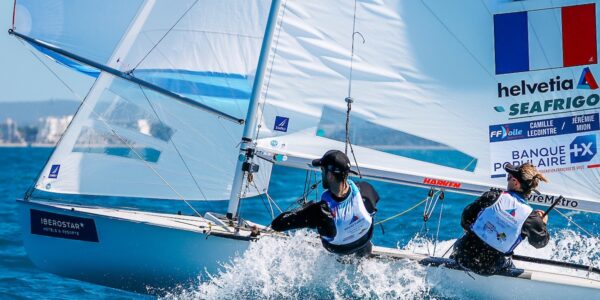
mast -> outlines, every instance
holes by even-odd
[[[273,0],[272,2],[266,27],[255,77],[247,114],[246,121],[240,145],[240,150],[237,161],[227,212],[227,218],[231,220],[237,217],[243,182],[247,173],[252,173],[258,171],[258,166],[252,163],[255,149],[253,137],[256,131],[256,127],[258,107],[262,85],[269,55],[273,35],[275,30],[277,18],[281,1],[279,0]]]

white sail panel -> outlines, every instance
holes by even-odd
[[[237,0],[219,1],[213,0],[195,1],[187,0],[174,3],[170,1],[157,1],[151,13],[142,28],[131,49],[123,59],[120,70],[130,72],[135,76],[173,92],[187,97],[239,118],[245,117],[270,5],[270,1],[249,1]]]
[[[229,197],[242,129],[241,125],[123,79],[102,72],[49,161],[36,185],[37,189],[53,193],[196,200],[223,200]],[[245,115],[249,95],[240,94],[238,90],[249,90],[257,63],[260,41],[266,20],[260,20],[262,9],[268,10],[268,3],[240,1],[181,1],[174,5],[167,1],[148,1],[143,5],[108,62],[108,67],[121,70],[180,95],[201,96],[195,99],[214,108],[233,107],[240,117]],[[205,32],[211,28],[205,26],[208,19],[214,23],[218,19],[215,14],[233,24],[226,36],[252,37],[249,42],[232,43],[230,39],[210,36],[203,40],[221,52],[211,53],[187,46],[194,38],[178,35],[182,32]],[[255,186],[247,187],[244,196],[248,197],[266,192],[270,176],[271,163],[262,163],[260,172],[254,176]],[[227,61],[234,54],[245,57],[245,65]],[[253,18],[235,18],[245,7],[254,14]],[[216,3],[228,3],[230,10],[223,6],[216,10],[211,5]],[[163,39],[149,40],[157,32],[162,35]]]
[[[40,190],[53,193],[120,196],[168,199],[204,200],[222,200],[228,198],[237,152],[241,125],[220,118],[212,114],[177,101],[122,79],[103,73],[44,170],[36,186]],[[263,165],[264,173],[260,173],[255,178],[260,191],[265,191],[270,173],[270,165]],[[257,190],[248,190],[247,196],[257,195]]]
[[[145,1],[141,0],[132,0],[124,1],[114,0],[102,1],[50,0],[38,1],[32,0],[17,0],[15,4],[14,30],[22,34],[41,40],[105,65],[132,21]]]
[[[418,174],[422,177],[450,180],[465,187],[472,183],[480,187],[505,186],[506,180],[499,171],[504,163],[533,162],[552,182],[541,186],[542,192],[585,201],[600,202],[600,156],[597,151],[600,104],[596,83],[591,78],[600,72],[596,63],[597,41],[588,34],[574,29],[575,39],[571,37],[569,18],[591,23],[593,34],[598,33],[597,3],[579,7],[575,1],[520,1],[463,1],[357,1],[355,49],[352,78],[352,112],[350,138],[358,149],[369,148],[378,150],[363,157],[357,149],[357,163],[402,174]],[[336,145],[322,140],[344,141],[344,124],[350,74],[350,60],[354,9],[337,1],[303,1],[286,3],[271,52],[272,59],[262,91],[262,118],[258,136],[268,149],[270,141],[288,140],[290,149],[296,145],[309,152],[297,156],[307,157],[322,153]],[[556,47],[556,29],[563,40],[582,44],[575,46],[563,42],[561,52],[546,47]],[[581,49],[593,48],[586,61],[578,60],[574,47]],[[511,66],[513,71],[503,72],[506,63],[513,64],[524,60],[523,66]],[[545,59],[551,68],[535,69]],[[525,36],[524,41],[511,41],[516,36]],[[514,16],[526,18],[522,23],[513,20]],[[519,136],[511,136],[512,128],[518,129]],[[532,34],[542,38],[530,42]],[[310,151],[299,143],[312,145]],[[343,150],[343,143],[337,143],[337,149]],[[576,152],[584,158],[573,158]],[[514,33],[507,37],[504,32]]]

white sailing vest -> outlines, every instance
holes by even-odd
[[[347,181],[351,191],[347,198],[340,202],[334,200],[330,191],[325,191],[320,198],[326,202],[334,219],[334,223],[336,228],[336,234],[333,238],[331,237],[322,236],[321,238],[334,245],[345,245],[357,241],[369,231],[372,223],[372,218],[365,207],[360,192],[357,187],[351,180]]]
[[[525,200],[513,192],[503,192],[494,204],[482,210],[471,227],[471,231],[487,244],[497,250],[505,254],[510,253],[522,240],[521,232],[523,224],[529,216],[533,209],[529,206]]]

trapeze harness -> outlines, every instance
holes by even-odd
[[[471,227],[471,231],[487,244],[493,248],[506,255],[510,254],[514,249],[522,240],[521,230],[523,225],[533,209],[528,205],[526,201],[517,194],[513,192],[503,192],[498,198],[495,203],[481,211],[476,220]]]
[[[340,202],[334,200],[330,191],[327,191],[322,194],[322,200],[326,202],[333,217],[336,230],[336,235],[333,237],[321,236],[321,239],[330,244],[335,245],[345,245],[357,241],[370,231],[372,223],[372,218],[365,207],[359,190],[353,181],[347,180],[349,186],[351,191],[347,198]]]

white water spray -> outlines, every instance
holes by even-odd
[[[340,258],[323,250],[315,234],[307,231],[297,231],[288,239],[265,237],[252,244],[249,249],[230,263],[224,264],[221,272],[211,276],[203,274],[199,285],[185,289],[179,289],[166,295],[166,299],[298,299],[340,299],[357,298],[380,299],[412,299],[419,298],[434,299],[460,298],[467,296],[450,287],[445,287],[432,274],[428,276],[424,267],[414,262],[383,259],[359,259],[351,257]],[[545,249],[535,249],[524,242],[516,252],[522,255],[586,264],[597,264],[600,257],[600,239],[584,237],[570,230],[562,230],[552,236],[551,241]],[[413,239],[403,249],[419,253],[427,253],[427,248],[432,249],[430,242],[423,239]],[[454,240],[438,242],[438,257],[453,244]],[[518,261],[517,266],[526,266]]]

